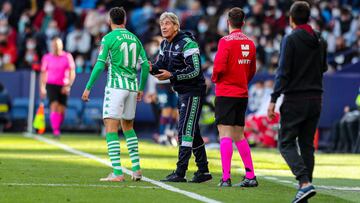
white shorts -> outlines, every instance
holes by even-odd
[[[106,87],[105,90],[103,106],[103,119],[108,118],[120,120],[120,119],[129,120],[133,120],[135,117],[137,97],[137,92],[133,92],[128,90],[122,89],[118,89],[110,88]]]

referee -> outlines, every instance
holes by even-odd
[[[293,203],[305,201],[316,194],[315,187],[311,184],[314,165],[314,150],[313,141],[321,110],[323,88],[322,87],[323,73],[327,70],[326,57],[326,42],[321,38],[319,33],[314,31],[311,26],[307,24],[310,14],[310,7],[308,3],[303,1],[297,1],[290,7],[290,25],[293,29],[292,33],[283,38],[280,51],[279,67],[276,74],[274,91],[271,97],[271,102],[268,108],[268,115],[270,119],[275,118],[275,104],[277,99],[281,93],[285,95],[283,103],[280,109],[281,118],[280,123],[281,127],[279,133],[279,150],[282,155],[299,182],[299,188]]]

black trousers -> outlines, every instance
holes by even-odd
[[[281,154],[289,166],[292,172],[296,177],[300,184],[303,183],[312,181],[312,177],[314,166],[314,148],[313,141],[321,110],[321,97],[317,98],[311,98],[307,99],[301,98],[295,98],[287,99],[286,96],[280,110],[281,115],[279,137],[279,149]]]
[[[178,136],[179,144],[179,149],[177,166],[176,173],[181,176],[184,177],[188,168],[188,164],[192,153],[193,153],[195,157],[195,161],[199,172],[206,173],[204,172],[209,172],[208,168],[208,164],[207,157],[205,149],[205,145],[200,133],[199,122],[204,97],[200,96],[196,96],[186,95],[179,94],[179,100],[178,104],[179,114]]]

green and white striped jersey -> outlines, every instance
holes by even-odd
[[[149,68],[149,63],[147,59],[146,54],[141,42],[135,35],[124,28],[116,28],[102,38],[101,45],[99,53],[97,60],[105,63],[108,62],[109,63],[108,72],[107,83],[106,87],[113,88],[117,88],[124,89],[132,91],[136,91],[140,90],[143,91],[145,84],[140,84],[140,89],[138,85],[137,72],[136,68],[138,63],[141,64],[141,68]],[[141,77],[141,83],[146,82],[146,77],[145,81]]]

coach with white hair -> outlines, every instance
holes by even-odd
[[[198,124],[206,89],[205,80],[201,68],[199,47],[191,33],[180,31],[180,26],[178,18],[174,13],[168,12],[164,12],[160,17],[160,26],[162,35],[165,39],[161,43],[158,59],[153,65],[151,73],[160,80],[165,80],[170,79],[172,86],[179,96],[178,108],[180,117],[178,126],[179,136],[179,152],[178,156],[177,169],[166,177],[163,181],[176,182],[186,182],[185,175],[188,167],[188,163],[192,153],[194,154],[198,170],[190,182],[200,183],[213,179],[209,171],[207,157],[203,140],[200,134],[199,124]]]

